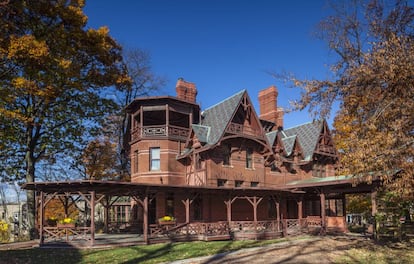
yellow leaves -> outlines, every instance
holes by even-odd
[[[15,88],[20,89],[28,89],[28,88],[32,89],[36,87],[36,86],[35,82],[28,80],[22,77],[17,77],[12,80],[12,84]]]
[[[8,59],[24,59],[28,58],[29,59],[40,60],[45,57],[48,56],[49,52],[48,47],[45,41],[39,41],[32,35],[25,35],[20,37],[14,36],[11,37],[8,52]]]
[[[72,62],[68,60],[64,59],[60,59],[58,63],[61,68],[65,70],[69,68],[71,66]]]
[[[69,13],[70,13],[72,17],[76,17],[78,19],[78,23],[82,25],[84,25],[86,24],[88,19],[86,15],[83,13],[82,8],[83,7],[68,6],[67,8]]]

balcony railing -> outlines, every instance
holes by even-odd
[[[189,129],[187,128],[180,127],[174,126],[168,125],[170,126],[164,125],[159,125],[155,126],[151,126],[137,127],[131,131],[131,141],[134,142],[140,140],[140,139],[158,137],[169,137],[184,140],[188,137],[189,133]]]
[[[226,130],[227,133],[236,134],[247,135],[262,138],[264,137],[262,132],[259,130],[255,130],[248,126],[245,126],[241,124],[234,123],[230,123]]]

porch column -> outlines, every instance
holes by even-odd
[[[371,194],[371,204],[372,206],[371,211],[371,215],[374,216],[376,215],[377,211],[377,205],[376,201],[377,191],[372,191]]]
[[[378,239],[378,235],[377,231],[379,227],[379,223],[375,220],[375,216],[377,212],[377,205],[376,201],[377,191],[375,190],[374,189],[371,193],[371,214],[374,220],[373,231],[373,235],[376,240]]]
[[[42,190],[40,193],[40,204],[39,213],[40,219],[39,234],[40,244],[41,246],[44,242],[43,230],[44,226],[44,213],[45,209],[44,198],[44,194]]]
[[[280,229],[280,202],[277,200],[275,200],[276,210],[276,217],[277,225],[276,223],[277,231],[281,230]]]
[[[95,191],[91,191],[90,194],[91,195],[90,202],[91,210],[90,208],[91,218],[91,227],[90,225],[91,231],[91,245],[93,246],[95,242]]]
[[[321,211],[321,218],[322,232],[325,233],[326,229],[326,216],[325,199],[325,194],[322,190],[320,194]]]
[[[257,222],[257,208],[258,204],[262,201],[263,198],[257,199],[257,198],[255,195],[252,200],[250,197],[246,197],[246,199],[250,202],[253,207],[254,221],[255,225]]]
[[[104,213],[104,232],[107,233],[108,233],[109,229],[108,230],[109,218],[109,208],[110,198],[111,197],[105,196]]]
[[[193,201],[188,198],[184,200],[181,200],[181,201],[184,205],[185,206],[186,218],[186,222],[187,224],[190,223],[190,205]]]
[[[224,202],[226,206],[227,212],[227,220],[230,226],[231,220],[232,222],[231,209],[232,199],[228,199],[230,200],[224,201]]]
[[[303,203],[302,196],[298,201],[297,199],[298,214],[298,218],[299,220],[303,218]]]

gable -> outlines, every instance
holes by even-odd
[[[291,137],[295,136],[298,137],[303,152],[303,158],[306,162],[312,160],[322,129],[325,121],[315,121],[301,125],[281,131],[284,137],[282,138],[286,148],[286,153],[290,153],[292,149],[288,149],[288,145],[293,147],[293,142]]]
[[[233,116],[237,108],[240,103],[244,93],[245,93],[245,89],[236,94],[213,106],[203,111],[201,115],[202,115],[201,124],[203,126],[210,127],[210,132],[207,143],[210,145],[214,145],[220,140],[224,133],[224,132]]]

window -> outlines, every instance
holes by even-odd
[[[111,222],[123,223],[129,221],[129,216],[130,206],[126,205],[116,205],[111,208],[110,216]]]
[[[166,199],[166,215],[168,216],[172,216],[173,218],[174,214],[174,198],[173,193],[169,193]]]
[[[253,166],[252,161],[253,163],[252,156],[253,152],[251,148],[247,148],[246,151],[246,168],[251,168],[253,167],[252,164]]]
[[[228,166],[232,165],[230,164],[231,158],[231,146],[230,144],[226,144],[224,147],[223,154],[223,165]]]
[[[217,179],[217,185],[218,187],[222,187],[226,185],[227,181],[228,180],[222,179]]]
[[[135,150],[134,153],[134,172],[138,172],[138,150]]]
[[[198,170],[202,169],[202,163],[201,158],[199,154],[196,154],[196,169]]]
[[[250,187],[258,187],[259,183],[260,182],[251,182],[250,185]]]
[[[160,148],[150,148],[150,170],[153,171],[160,170]]]
[[[243,183],[243,181],[237,180],[235,182],[235,187],[242,187]]]

